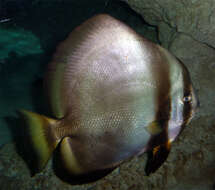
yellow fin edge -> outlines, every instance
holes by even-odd
[[[26,123],[28,130],[28,134],[30,137],[32,144],[34,150],[37,157],[37,167],[40,172],[46,165],[51,156],[59,141],[55,136],[54,133],[54,124],[55,126],[57,120],[52,119],[45,116],[28,111],[24,110],[20,110],[19,112],[20,112],[24,119]]]

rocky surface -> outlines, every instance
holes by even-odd
[[[134,10],[142,15],[147,22],[153,25],[160,27],[164,24],[168,25],[173,30],[180,33],[184,33],[189,35],[196,40],[211,46],[215,47],[214,34],[215,36],[215,12],[214,10],[215,6],[215,2],[212,0],[179,0],[175,1],[169,0],[122,0],[129,4]]]

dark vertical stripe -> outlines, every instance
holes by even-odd
[[[157,85],[156,99],[155,99],[157,107],[156,115],[156,119],[159,123],[162,128],[163,128],[163,132],[151,138],[149,143],[149,147],[153,148],[154,147],[167,142],[168,140],[168,122],[170,118],[171,108],[171,88],[170,71],[170,67],[168,63],[169,62],[168,60],[159,49],[155,49],[155,51],[159,52],[159,53],[155,59],[153,69],[154,78],[155,78]]]
[[[163,144],[167,142],[168,140],[168,122],[170,118],[171,106],[171,89],[170,70],[170,66],[169,66],[167,58],[161,53],[160,52],[161,59],[160,68],[160,72],[156,72],[158,73],[157,77],[157,81],[159,85],[158,91],[157,94],[157,106],[158,104],[156,116],[157,121],[159,121],[160,125],[163,129],[163,131],[160,137],[161,138],[157,138],[159,142],[157,143]]]

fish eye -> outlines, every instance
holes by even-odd
[[[191,95],[187,95],[189,96],[184,96],[183,99],[184,104],[185,103],[193,101],[192,100],[192,99]]]

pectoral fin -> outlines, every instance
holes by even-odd
[[[150,123],[146,128],[147,131],[152,135],[156,135],[160,134],[163,130],[160,124],[158,123],[160,122],[154,121]]]
[[[158,169],[160,168],[160,167],[166,160],[170,151],[170,149],[171,145],[169,141],[166,143],[155,147],[150,151],[148,153],[148,158],[145,170],[147,176],[154,172]]]

